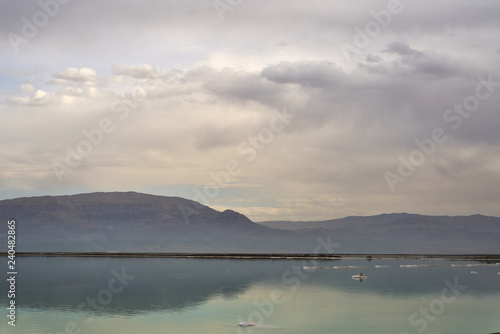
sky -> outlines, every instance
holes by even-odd
[[[58,0],[16,1],[0,0],[0,199],[46,195],[63,195],[103,191],[132,191],[193,199],[218,210],[233,209],[255,221],[276,220],[322,220],[351,216],[404,212],[437,215],[500,215],[500,1],[445,0],[441,1],[253,0],[148,0]]]

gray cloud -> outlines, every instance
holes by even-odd
[[[316,87],[329,86],[342,80],[344,76],[341,68],[329,61],[304,61],[294,62],[284,61],[276,65],[272,65],[267,67],[262,70],[261,75],[271,81],[283,84],[286,83],[293,83],[307,86]]]
[[[407,43],[400,41],[396,41],[388,44],[386,50],[384,51],[392,53],[396,53],[402,56],[406,56],[423,57],[424,55],[425,54],[417,50],[411,49]]]
[[[385,52],[394,53],[401,56],[402,64],[408,67],[408,70],[415,74],[426,74],[438,76],[441,78],[445,77],[449,75],[460,74],[460,70],[463,70],[463,66],[459,66],[458,64],[454,64],[454,62],[451,58],[433,51],[427,53],[410,48],[408,44],[400,41],[394,41],[396,42],[389,43]]]

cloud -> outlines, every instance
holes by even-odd
[[[40,90],[36,90],[34,93],[33,97],[35,100],[39,100],[44,98],[47,94],[47,92]]]
[[[51,94],[49,94],[45,91],[39,89],[35,89],[35,87],[31,85],[23,85],[22,88],[24,93],[32,94],[29,96],[14,96],[9,100],[15,104],[27,106],[32,105],[44,105],[49,103],[51,99]]]
[[[34,92],[36,88],[33,85],[29,84],[22,84],[19,89],[23,93],[29,94]]]
[[[33,76],[33,75],[37,74],[38,71],[36,70],[9,70],[4,68],[0,68],[0,73],[7,73],[15,75],[24,76]]]
[[[445,54],[432,50],[427,50],[423,51],[411,48],[406,42],[398,41],[388,43],[380,55],[367,55],[363,62],[359,62],[359,67],[365,69],[371,73],[376,74],[411,76],[421,76],[423,75],[432,76],[441,80],[445,78],[456,76],[469,76],[473,68],[457,59]],[[382,53],[396,55],[397,59],[389,59],[386,57],[382,57]]]
[[[328,61],[298,61],[294,62],[284,61],[276,65],[271,65],[263,69],[261,73],[261,76],[271,81],[279,83],[290,83],[313,87],[319,87],[328,86],[339,82],[343,77],[342,69],[333,63]]]
[[[124,65],[117,65],[113,66],[113,74],[118,75],[124,75],[139,79],[144,79],[144,78],[148,79],[157,77],[159,74],[155,67],[149,64],[143,64],[141,65],[132,65],[128,66]]]
[[[381,61],[382,59],[381,57],[374,55],[367,55],[365,59],[366,62],[371,63],[377,63]]]
[[[421,57],[425,55],[421,52],[417,50],[411,49],[407,43],[400,41],[396,41],[388,44],[385,51],[390,53],[394,53],[398,54],[402,56],[410,56]]]
[[[9,100],[15,104],[22,105],[28,105],[32,104],[32,98],[25,96],[17,96],[13,97]]]
[[[204,67],[196,68],[186,73],[184,80],[194,80],[199,83],[203,89],[223,99],[243,102],[249,100],[255,101],[267,105],[272,105],[276,106],[276,102],[280,101],[287,89],[264,79],[257,74],[257,73],[226,68],[219,70],[218,68]]]
[[[72,83],[87,85],[94,85],[98,82],[98,78],[95,70],[90,68],[66,68],[68,69],[55,73],[53,77],[56,78],[48,83],[54,85],[66,85]]]

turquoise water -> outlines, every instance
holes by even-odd
[[[6,280],[0,282],[0,302],[2,306],[0,333],[96,333],[219,333],[355,333],[451,333],[455,334],[488,333],[500,331],[500,266],[484,266],[478,262],[395,260],[346,260],[312,262],[296,260],[229,260],[114,258],[18,258],[16,284],[16,327],[8,325],[7,311],[9,287]],[[254,321],[258,326],[245,328],[236,326],[239,321]],[[361,272],[369,278],[362,281],[353,280],[351,276]],[[433,266],[427,267],[400,267],[420,264]],[[303,268],[322,265],[329,269]],[[363,268],[343,268],[347,266],[354,266]]]

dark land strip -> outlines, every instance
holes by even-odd
[[[143,252],[139,253],[127,252],[16,252],[16,256],[28,256],[32,257],[36,256],[47,257],[111,257],[134,258],[176,258],[225,259],[319,259],[330,260],[353,259],[364,259],[368,260],[375,259],[400,259],[423,260],[444,260],[467,261],[500,261],[500,254],[298,254],[292,253],[288,254],[274,253],[153,253]],[[2,255],[6,256],[9,254],[3,251]]]

